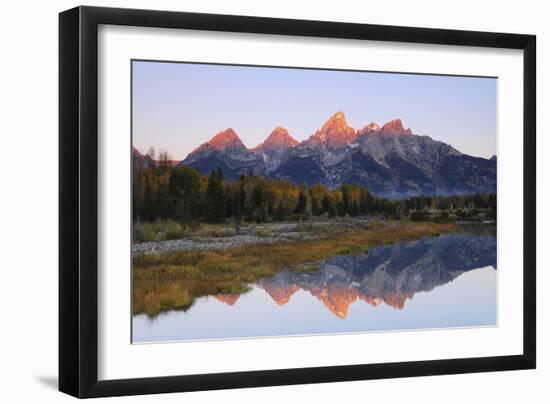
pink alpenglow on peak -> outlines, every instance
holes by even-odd
[[[395,119],[389,122],[388,122],[381,127],[377,124],[373,122],[370,123],[363,128],[357,131],[357,136],[360,137],[367,135],[374,135],[397,136],[408,136],[413,134],[410,128],[404,129],[401,119]]]
[[[229,128],[223,131],[222,131],[217,134],[209,141],[206,143],[215,149],[222,151],[231,146],[244,146],[240,138],[232,128]]]
[[[403,135],[412,135],[412,132],[410,128],[404,129],[401,119],[395,119],[391,121],[383,125],[384,126],[380,129],[380,133],[384,135],[396,136]]]
[[[269,151],[275,148],[290,148],[295,146],[300,143],[291,136],[285,128],[281,127],[276,127],[271,133],[266,140],[251,150],[254,152],[264,152]]]
[[[308,140],[308,142],[316,142],[333,147],[339,147],[346,146],[354,141],[356,137],[356,131],[348,125],[343,111],[339,111],[329,118],[322,127],[311,136]]]
[[[208,155],[213,152],[220,153],[247,153],[251,154],[236,133],[231,127],[218,133],[208,141],[202,144],[192,151],[185,159],[192,159],[199,158],[204,155]]]
[[[377,124],[373,122],[370,123],[361,129],[360,128],[357,132],[357,136],[359,137],[372,133],[380,131],[380,126]]]

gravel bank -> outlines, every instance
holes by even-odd
[[[269,244],[299,240],[310,240],[322,237],[324,227],[329,226],[348,227],[366,224],[371,220],[367,219],[351,222],[337,222],[333,221],[319,222],[295,223],[278,223],[257,225],[243,226],[238,235],[231,235],[219,237],[193,236],[175,240],[153,241],[132,244],[132,253],[137,254],[148,254],[175,251],[208,250],[220,250],[258,244]]]

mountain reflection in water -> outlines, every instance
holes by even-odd
[[[474,269],[490,266],[496,269],[496,237],[489,235],[475,235],[462,233],[442,235],[436,238],[427,238],[393,245],[376,247],[369,250],[368,254],[357,256],[337,256],[321,262],[319,270],[312,273],[281,272],[272,277],[262,279],[254,284],[265,291],[279,305],[286,305],[297,291],[304,290],[321,301],[333,314],[342,319],[346,318],[350,305],[358,300],[362,300],[375,307],[383,303],[396,309],[403,309],[407,299],[412,299],[417,292],[429,292],[436,287],[450,282],[463,273]],[[236,304],[240,295],[221,294],[216,296],[219,301],[232,306]]]
[[[495,326],[497,322],[496,238],[494,229],[479,228],[477,232],[467,231],[372,248],[365,254],[333,257],[319,263],[319,271],[307,273],[282,272],[251,284],[249,292],[242,294],[230,294],[200,297],[188,311],[166,311],[151,319],[144,314],[133,316],[132,331],[132,343],[160,341],[173,341],[291,335],[300,335],[456,327]]]

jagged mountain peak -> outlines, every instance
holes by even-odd
[[[267,172],[272,172],[278,168],[283,161],[285,161],[289,153],[299,142],[291,136],[285,128],[281,127],[276,127],[263,143],[262,143],[250,151],[262,157]]]
[[[194,150],[187,156],[186,160],[192,158],[195,156],[214,151],[219,152],[223,152],[229,149],[233,150],[233,149],[245,151],[249,151],[248,150],[239,137],[235,131],[231,127],[219,132],[208,141],[202,144]]]
[[[345,123],[346,124],[347,124],[346,119],[346,117],[343,111],[337,111],[337,112],[333,114],[325,124],[325,125],[331,122],[338,122],[340,121]]]
[[[342,111],[338,111],[329,118],[318,131],[317,131],[308,139],[307,143],[322,144],[334,148],[340,148],[347,145],[355,140],[356,136],[355,130],[348,125],[345,115]]]
[[[261,157],[253,153],[244,145],[232,127],[220,132],[207,142],[203,144],[190,153],[178,166],[189,166],[197,169],[203,174],[207,174],[213,170],[221,167],[228,178],[235,178],[244,173],[253,172],[259,175],[264,173],[263,163]]]
[[[383,125],[379,132],[380,134],[393,136],[406,135],[412,135],[412,132],[410,128],[405,129],[401,120],[399,118],[390,121]]]
[[[380,127],[377,123],[373,122],[371,122],[361,129],[360,128],[357,132],[357,136],[360,137],[371,133],[380,131],[381,128]]]
[[[377,124],[373,122],[370,123],[361,129],[357,131],[357,136],[360,137],[367,135],[374,135],[397,136],[408,136],[413,134],[410,128],[405,129],[401,119],[397,118],[386,123],[381,127]]]
[[[216,134],[212,139],[207,142],[207,144],[217,150],[224,151],[227,147],[234,146],[240,146],[244,147],[244,145],[239,137],[235,131],[231,128],[227,128],[227,129]]]
[[[274,148],[286,148],[293,147],[299,144],[297,140],[293,138],[285,128],[279,126],[274,129],[266,139],[266,140],[254,148],[253,147],[252,151],[257,152],[265,152],[270,150]]]

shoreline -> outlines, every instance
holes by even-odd
[[[211,225],[201,232],[184,237],[170,240],[148,241],[136,243],[132,243],[132,254],[143,254],[162,253],[176,251],[221,250],[257,244],[273,244],[283,242],[297,242],[322,238],[322,231],[329,226],[344,230],[361,229],[374,223],[387,222],[376,218],[355,218],[351,220],[321,220],[268,223],[241,225],[239,234],[235,234],[234,226],[229,224],[221,225]],[[216,237],[208,234],[209,233],[217,233]]]
[[[372,247],[419,239],[423,237],[434,236],[454,231],[457,225],[445,223],[394,221],[361,223],[355,220],[329,226],[298,228],[309,232],[311,236],[307,239],[301,238],[294,241],[265,242],[264,238],[252,248],[248,245],[233,246],[225,249],[157,251],[150,253],[138,253],[133,255],[133,314],[144,313],[153,317],[166,310],[188,310],[199,296],[244,293],[247,289],[247,284],[282,271],[303,272],[312,272],[318,269],[317,265],[320,261],[334,256],[364,254]]]

